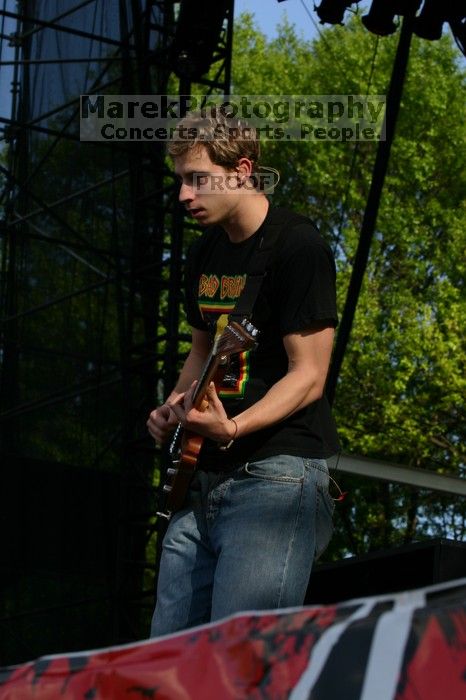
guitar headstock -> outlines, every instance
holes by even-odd
[[[215,341],[213,351],[213,355],[223,355],[227,356],[257,347],[257,340],[259,332],[246,317],[240,322],[230,321],[222,333]]]

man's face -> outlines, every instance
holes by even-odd
[[[238,172],[230,171],[212,162],[206,150],[202,145],[183,155],[174,158],[175,171],[180,183],[179,201],[183,204],[191,216],[203,225],[211,225],[228,220],[236,210],[239,203],[238,199],[242,192],[238,187]]]

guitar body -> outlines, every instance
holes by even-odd
[[[200,453],[204,441],[204,437],[186,430],[179,424],[176,430],[169,450],[172,462],[166,473],[167,479],[163,487],[163,491],[165,498],[164,507],[156,514],[169,520],[173,514],[182,508],[188,491],[191,480],[197,468]],[[223,378],[229,356],[247,349],[255,348],[258,332],[246,318],[240,323],[231,321],[216,340],[211,353],[198,382],[192,404],[200,411],[206,410],[208,403],[205,397],[207,389],[211,381],[215,383],[217,390]]]
[[[204,440],[202,436],[185,431],[183,436],[181,457],[180,458],[180,462],[188,467],[192,465],[194,471],[196,467]]]
[[[197,467],[198,461],[204,438],[201,436],[185,431],[183,434],[181,452],[178,460],[172,459],[172,466],[168,468],[167,473],[168,479],[163,488],[166,498],[164,511],[156,513],[161,516],[170,519],[171,515],[181,509],[183,505],[190,484]]]

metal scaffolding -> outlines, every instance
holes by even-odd
[[[58,0],[2,0],[0,15],[0,88],[11,85],[11,101],[0,110],[0,234],[1,238],[0,301],[1,316],[0,433],[1,479],[23,474],[16,482],[10,514],[17,507],[34,465],[53,490],[51,475],[59,469],[97,477],[88,487],[94,496],[107,483],[100,507],[108,510],[106,561],[100,562],[99,585],[93,585],[89,599],[106,605],[112,633],[88,641],[88,645],[120,642],[145,636],[154,594],[157,484],[161,457],[147,434],[146,419],[155,402],[170,391],[183,355],[185,336],[179,307],[184,250],[196,231],[184,223],[162,142],[95,143],[79,141],[80,95],[119,94],[215,93],[229,93],[233,15],[233,1],[205,3],[202,27],[193,35],[206,39],[202,45],[192,41],[191,3],[166,0],[120,0],[113,2]],[[6,579],[35,576],[40,589],[40,559],[33,572],[19,554],[32,519],[25,513],[22,527],[10,530],[15,552],[5,566]],[[51,597],[43,590],[41,601],[33,598],[21,613],[12,603],[0,611],[0,624],[11,631],[10,622],[25,616],[42,620]],[[74,607],[82,615],[83,594],[54,597],[65,610]],[[80,517],[89,522],[95,517],[83,504]],[[26,659],[37,653],[32,643],[22,651]],[[194,70],[192,56],[203,57]]]

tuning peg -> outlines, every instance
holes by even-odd
[[[244,318],[241,323],[241,324],[246,331],[254,338],[259,334],[259,332],[250,321],[246,318]]]

